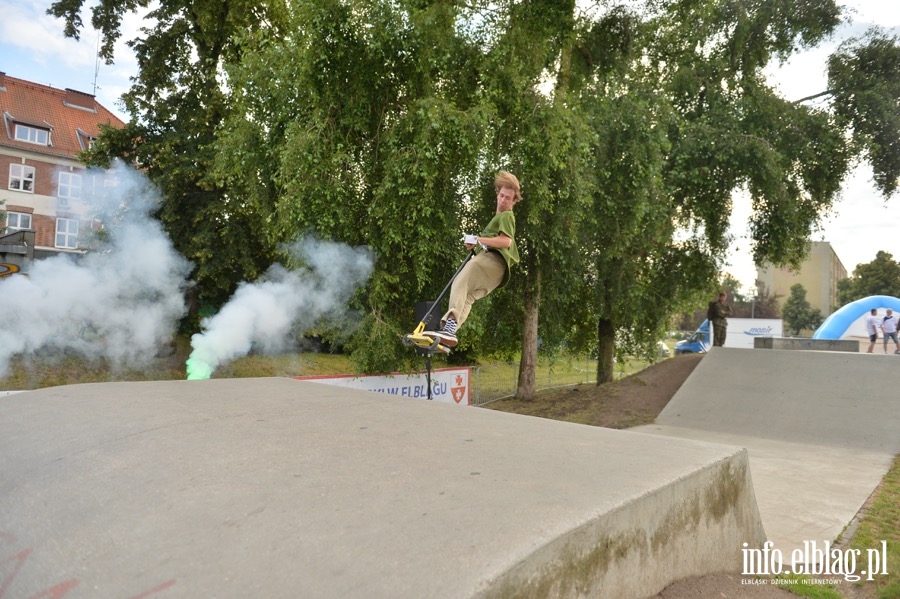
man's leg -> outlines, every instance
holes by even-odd
[[[466,321],[474,302],[484,297],[499,285],[505,273],[506,266],[502,256],[494,252],[482,252],[474,257],[463,269],[454,281],[451,287],[448,310],[441,319],[442,330],[438,335],[444,344],[453,347],[457,344],[456,331]]]
[[[726,326],[718,324],[713,324],[713,346],[720,347],[724,346],[726,330]]]

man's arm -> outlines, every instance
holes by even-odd
[[[508,249],[512,243],[512,239],[501,231],[496,237],[482,237],[480,236],[477,238],[479,243],[490,248],[499,249]]]

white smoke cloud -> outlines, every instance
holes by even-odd
[[[159,199],[158,192],[145,177],[128,167],[116,163],[109,171],[88,171],[83,193],[94,215],[104,223],[103,241],[84,256],[61,255],[33,261],[27,269],[28,277],[16,275],[0,279],[0,297],[3,301],[5,317],[0,320],[0,376],[7,375],[10,359],[16,355],[39,355],[57,350],[75,351],[91,359],[105,358],[118,366],[140,367],[156,355],[160,347],[172,339],[179,319],[186,313],[184,291],[191,264],[178,254],[159,223],[149,216]]]
[[[241,284],[233,296],[216,315],[202,321],[203,332],[192,336],[192,353],[187,363],[188,379],[207,379],[221,363],[248,354],[252,349],[266,353],[276,352],[291,346],[294,339],[324,318],[341,316],[350,297],[366,280],[372,272],[373,262],[371,253],[366,248],[353,248],[344,244],[306,238],[286,248],[289,254],[302,262],[304,266],[290,270],[279,264],[274,264],[258,282]]]

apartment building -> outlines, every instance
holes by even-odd
[[[790,288],[797,283],[802,284],[807,293],[806,298],[812,308],[821,310],[823,316],[829,316],[837,306],[837,282],[848,276],[846,269],[829,242],[812,242],[809,254],[798,271],[792,271],[786,268],[778,268],[769,264],[757,269],[757,280],[772,293],[780,296],[779,301],[781,307],[790,296]]]
[[[64,252],[82,253],[85,235],[93,225],[89,207],[85,200],[92,185],[97,184],[78,160],[78,153],[88,148],[99,134],[99,124],[121,127],[125,124],[89,94],[70,89],[62,90],[9,76],[0,71],[0,114],[3,122],[0,130],[0,207],[6,218],[0,218],[0,266],[0,277],[5,272],[22,269],[24,262]]]

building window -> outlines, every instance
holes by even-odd
[[[49,145],[49,130],[21,124],[17,123],[15,125],[15,140],[46,146]]]
[[[32,219],[32,215],[30,214],[13,212],[7,212],[7,226],[10,231],[31,229]]]
[[[68,172],[59,172],[58,198],[65,200],[76,199],[81,199],[82,183],[82,175]]]
[[[73,249],[77,249],[78,227],[78,221],[73,219],[58,218],[56,222],[56,241],[55,246],[60,248]]]
[[[81,148],[83,150],[91,149],[96,141],[96,138],[85,132],[80,129],[76,130],[78,140]]]
[[[33,167],[20,164],[10,164],[9,190],[13,190],[22,191],[30,193],[34,193],[35,168]]]

